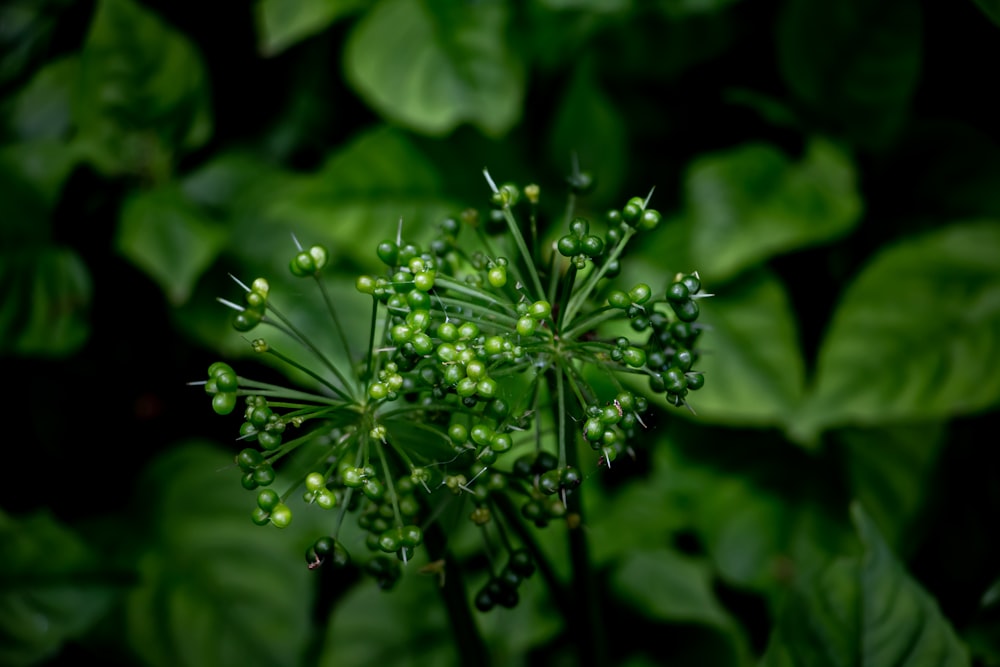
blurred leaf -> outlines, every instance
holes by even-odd
[[[308,507],[296,513],[292,526],[279,532],[271,526],[257,527],[248,519],[255,498],[241,488],[231,455],[200,443],[187,443],[166,452],[148,469],[137,488],[149,514],[146,520],[153,534],[148,552],[140,559],[141,584],[128,596],[128,635],[130,643],[146,665],[180,667],[187,665],[298,665],[310,632],[310,608],[315,582],[302,557],[306,547],[316,535],[317,524],[309,519]]]
[[[597,13],[615,13],[627,10],[631,7],[631,0],[538,0],[538,4],[550,10],[558,11],[567,10],[576,10]]]
[[[60,18],[59,12],[71,4],[71,0],[9,0],[0,5],[0,85],[7,85],[25,72],[32,65],[33,61],[43,56],[47,50]]]
[[[58,139],[66,137],[70,129],[72,119],[71,100],[80,72],[79,57],[70,56],[49,62],[36,73],[28,84],[13,97],[10,104],[7,121],[13,135],[22,140],[41,139]]]
[[[12,667],[36,664],[57,653],[64,642],[81,637],[108,611],[115,594],[111,579],[105,580],[98,570],[100,563],[81,538],[45,512],[25,517],[11,517],[0,510],[0,562],[4,563],[0,578],[0,663]]]
[[[151,276],[174,304],[181,304],[187,300],[196,281],[213,262],[229,239],[228,231],[215,222],[205,217],[196,207],[186,200],[180,190],[172,185],[152,190],[136,191],[124,202],[116,242],[118,250],[132,262]]]
[[[908,421],[923,421],[973,413],[997,404],[1000,399],[1000,375],[994,372],[1000,363],[1000,278],[1000,222],[986,221],[952,225],[881,249],[846,290],[836,310],[819,353],[815,384],[803,407],[793,418],[790,431],[797,440],[810,442],[825,428],[838,425],[877,425]]]
[[[984,14],[998,26],[1000,26],[1000,0],[973,0],[975,3]]]
[[[271,198],[256,219],[248,217],[240,221],[239,238],[247,240],[235,249],[242,253],[259,252],[260,257],[273,257],[275,245],[262,243],[256,249],[253,243],[274,233],[264,228],[278,225],[286,240],[289,230],[294,230],[304,244],[322,243],[327,245],[333,257],[346,255],[362,265],[374,265],[374,247],[384,237],[395,238],[398,222],[403,219],[403,238],[419,241],[430,236],[432,230],[445,216],[457,214],[459,207],[444,195],[444,184],[434,164],[401,132],[387,127],[377,127],[359,135],[330,157],[318,172],[290,181]],[[284,273],[291,255],[281,258],[281,267]]]
[[[77,155],[72,146],[57,139],[38,138],[7,145],[0,149],[0,178],[7,182],[0,184],[3,194],[10,194],[3,199],[9,209],[5,213],[6,220],[2,224],[7,228],[19,224],[49,230],[49,216],[58,202],[63,186],[77,162]],[[19,188],[18,192],[6,192],[13,187]],[[27,233],[34,235],[38,230]]]
[[[267,275],[276,304],[335,359],[344,357],[331,332],[329,313],[321,306],[320,295],[288,272],[288,264],[295,252],[292,234],[305,246],[321,244],[329,248],[331,273],[378,269],[373,247],[383,238],[394,238],[401,218],[403,238],[420,243],[426,240],[443,217],[456,214],[461,208],[444,195],[445,183],[432,162],[402,132],[386,127],[379,127],[359,135],[330,157],[318,171],[308,174],[289,172],[242,152],[220,156],[184,180],[183,192],[229,226],[231,243],[226,247],[226,259],[237,263],[227,268],[245,282]],[[224,277],[210,271],[205,281],[209,289],[197,291],[197,303],[190,304],[180,313],[184,328],[213,349],[224,349],[229,353],[250,353],[244,339],[229,327],[230,315],[214,301],[218,296],[239,302],[243,295]],[[368,318],[344,317],[349,313],[370,308],[370,298],[355,291],[352,278],[348,281],[328,281],[349,337],[358,347],[367,342]]]
[[[42,138],[5,145],[0,149],[0,198],[5,204],[4,214],[0,219],[0,236],[7,243],[20,239],[29,239],[35,241],[47,241],[50,233],[50,215],[57,202],[63,186],[75,163],[75,154],[67,145],[57,140]]]
[[[669,439],[659,438],[653,453],[653,466],[648,486],[663,489],[657,494],[649,493],[643,500],[653,508],[638,512],[635,522],[622,517],[618,532],[632,531],[654,511],[667,515],[656,520],[661,528],[658,545],[668,544],[676,535],[693,534],[711,562],[717,577],[734,587],[759,593],[770,600],[779,598],[792,579],[807,575],[828,562],[832,554],[840,553],[851,536],[846,521],[829,510],[831,498],[838,497],[835,482],[829,472],[829,465],[790,446],[773,432],[736,432],[677,422],[670,430]],[[633,538],[623,536],[626,552]],[[651,548],[649,540],[634,548]]]
[[[80,75],[76,96],[75,117],[79,132],[78,141],[82,151],[105,173],[150,173],[157,177],[165,176],[175,155],[204,145],[211,133],[210,90],[206,72],[199,54],[191,42],[145,7],[128,0],[100,0],[82,51]]]
[[[567,174],[571,173],[572,160],[575,156],[582,171],[590,172],[596,181],[595,192],[588,196],[588,203],[593,206],[596,201],[609,201],[620,192],[626,172],[627,133],[622,115],[608,95],[602,90],[594,75],[594,67],[582,65],[576,68],[559,104],[549,137],[549,156],[556,168]]]
[[[698,158],[689,167],[684,186],[686,209],[684,224],[689,227],[689,258],[691,267],[713,282],[722,282],[743,270],[779,254],[827,242],[847,234],[859,220],[862,202],[855,184],[855,171],[850,157],[830,142],[813,138],[800,161],[793,162],[775,147],[764,144],[749,144],[724,152]]]
[[[416,667],[424,665],[447,667],[459,664],[450,632],[450,627],[437,589],[438,583],[435,577],[421,577],[417,571],[417,564],[412,562],[391,592],[383,591],[369,581],[354,588],[338,604],[331,619],[319,665],[333,667],[344,665],[379,665],[383,667]]]
[[[935,602],[905,571],[883,540],[874,523],[858,503],[852,505],[852,515],[864,549],[863,555],[833,562],[813,580],[798,588],[781,615],[762,665],[842,666],[859,664],[874,667],[929,667],[970,665],[969,656]]]
[[[940,452],[945,443],[946,432],[942,424],[923,423],[868,429],[846,429],[835,432],[834,437],[843,447],[847,456],[848,472],[853,497],[862,502],[878,525],[882,526],[886,542],[897,550],[903,545],[913,541],[906,539],[914,528],[920,512],[929,500],[928,492],[936,487],[933,483]]]
[[[0,256],[0,286],[5,297],[0,303],[0,353],[36,357],[65,357],[79,350],[90,334],[89,311],[92,295],[90,273],[76,252],[69,248],[32,244],[4,251]]]
[[[660,10],[668,16],[673,17],[682,17],[695,14],[721,11],[740,0],[658,0],[657,4]]]
[[[705,374],[705,386],[687,397],[699,420],[733,425],[776,426],[785,424],[792,416],[803,397],[805,369],[798,342],[796,323],[785,288],[773,273],[759,269],[717,290],[716,296],[701,301],[702,314],[698,321],[707,328],[699,342],[702,354],[694,367]]]
[[[347,78],[362,97],[384,117],[430,135],[445,135],[463,122],[470,122],[490,136],[502,136],[519,120],[524,96],[524,67],[505,42],[509,8],[504,2],[489,1],[471,3],[461,0],[412,1],[408,0],[380,0],[356,25],[346,46],[345,65]]]
[[[661,466],[645,479],[631,479],[626,487],[619,489],[614,494],[602,495],[600,485],[592,485],[583,496],[592,558],[595,563],[603,565],[637,552],[651,550],[663,545],[672,533],[685,527],[688,517],[671,504],[671,481],[662,472]]]
[[[293,45],[313,35],[323,31],[339,18],[365,7],[368,3],[363,0],[258,0],[255,6],[255,18],[261,53],[267,56],[273,56]]]
[[[780,71],[791,89],[814,113],[825,119],[829,129],[866,147],[879,148],[891,142],[901,128],[920,77],[923,32],[921,4],[908,0],[891,0],[875,3],[864,0],[845,0],[834,3],[818,3],[807,0],[786,0],[777,23],[777,45]]]
[[[674,623],[693,623],[709,626],[719,630],[732,653],[732,664],[744,664],[750,652],[739,626],[714,596],[711,568],[705,561],[680,554],[672,550],[661,548],[653,550],[642,550],[631,553],[615,569],[611,577],[611,585],[617,597],[639,613],[657,620]]]

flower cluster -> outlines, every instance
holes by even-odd
[[[287,526],[292,519],[291,498],[298,495],[309,505],[332,512],[330,535],[320,535],[306,553],[307,567],[346,566],[353,559],[338,535],[346,516],[352,515],[366,535],[369,555],[364,566],[384,588],[391,587],[447,504],[466,501],[469,519],[484,530],[496,530],[507,553],[504,566],[474,598],[478,609],[517,604],[517,584],[535,570],[530,552],[513,537],[526,534],[516,521],[541,528],[556,520],[579,524],[578,490],[585,475],[631,452],[655,394],[674,406],[687,406],[688,395],[705,384],[697,365],[699,299],[705,296],[698,273],[678,274],[655,290],[648,283],[616,284],[626,249],[636,236],[654,230],[662,219],[646,198],[635,197],[597,223],[569,214],[565,233],[553,243],[543,244],[538,217],[539,187],[497,186],[486,172],[492,195],[486,214],[471,209],[442,222],[433,240],[424,246],[404,240],[401,231],[375,248],[384,270],[356,279],[356,289],[371,297],[370,342],[363,358],[346,368],[333,363],[275,306],[267,279],[259,278],[244,286],[244,303],[222,302],[235,310],[234,328],[245,333],[269,326],[281,329],[315,355],[315,365],[305,367],[280,353],[264,338],[252,339],[255,352],[274,355],[315,379],[321,392],[281,387],[240,376],[225,362],[213,363],[204,384],[216,412],[225,415],[242,406],[241,451],[235,456],[244,488],[257,492],[251,519],[261,525]],[[333,319],[332,333],[348,351],[345,333],[324,282],[328,251],[318,246],[299,250],[289,264],[293,275],[314,281]],[[286,480],[278,463],[295,453],[309,458]]]

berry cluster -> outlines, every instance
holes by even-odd
[[[699,299],[705,296],[698,273],[679,274],[659,292],[645,282],[623,287],[615,284],[625,250],[635,236],[656,229],[662,215],[638,197],[605,214],[600,232],[586,218],[568,215],[565,233],[548,245],[538,218],[539,187],[497,186],[486,173],[493,194],[485,216],[472,208],[442,222],[433,240],[424,245],[403,238],[402,230],[374,248],[383,270],[356,278],[356,290],[371,297],[371,326],[366,354],[347,370],[334,364],[273,305],[267,280],[259,278],[244,288],[244,304],[221,301],[235,311],[234,328],[245,333],[265,324],[284,331],[316,355],[315,366],[300,366],[260,337],[251,342],[256,353],[273,355],[315,378],[322,391],[280,387],[239,376],[221,361],[210,366],[205,386],[216,412],[226,416],[243,398],[242,449],[236,457],[244,488],[258,492],[250,518],[259,525],[287,526],[293,518],[292,500],[334,512],[330,534],[319,536],[306,552],[307,567],[346,567],[353,561],[339,535],[346,515],[355,516],[370,555],[362,568],[389,589],[424,542],[424,532],[455,503],[468,503],[468,519],[506,552],[506,564],[476,594],[474,604],[480,611],[517,604],[519,583],[536,569],[522,521],[539,529],[559,520],[574,528],[580,523],[578,491],[584,479],[632,450],[654,393],[673,406],[687,406],[688,393],[704,386],[704,376],[696,370]],[[292,275],[314,281],[334,319],[332,331],[349,355],[351,348],[322,280],[329,254],[319,246],[298,250],[289,265]],[[275,466],[292,454],[304,461],[293,478],[285,479]],[[588,445],[597,457],[585,457]],[[492,553],[490,562],[505,562]]]

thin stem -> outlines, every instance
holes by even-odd
[[[556,392],[557,403],[556,404],[557,431],[558,447],[559,451],[558,455],[559,465],[563,469],[567,464],[567,451],[566,404],[565,389],[563,379],[563,373],[561,368],[556,368],[552,371],[555,376]]]
[[[566,587],[560,580],[545,554],[507,495],[496,494],[490,498],[504,517],[508,526],[516,533],[521,542],[531,555],[552,596],[554,602],[563,617],[569,619],[572,614],[572,604]]]
[[[366,359],[366,371],[365,380],[372,379],[372,367],[374,354],[373,351],[375,347],[375,335],[377,324],[378,307],[379,303],[377,299],[373,297],[372,302],[373,303],[370,324],[368,352]]]
[[[605,306],[579,319],[569,328],[562,331],[562,338],[568,340],[572,340],[583,333],[593,329],[602,323],[624,314],[620,309],[610,306]]]
[[[514,239],[520,253],[525,262],[535,292],[536,298],[540,298],[545,294],[534,262],[534,258],[529,249],[511,210],[509,205],[504,205],[502,211],[509,230]],[[488,171],[484,169],[484,175],[494,193],[499,191]]]
[[[635,228],[628,227],[621,240],[612,251],[606,261],[600,266],[593,269],[588,275],[583,285],[572,296],[566,309],[563,322],[571,324],[576,313],[590,296],[597,284],[619,257],[629,241],[635,233]]]
[[[267,310],[275,315],[285,327],[277,327],[290,334],[299,342],[317,357],[337,378],[346,389],[351,387],[351,384],[338,368],[286,317],[268,302]],[[275,323],[271,322],[272,326],[276,326]]]
[[[245,393],[250,393],[292,400],[305,400],[317,403],[339,406],[347,405],[352,402],[344,398],[339,400],[317,394],[290,389],[282,386],[252,380],[239,376],[239,385],[241,389],[254,390]]]
[[[459,655],[459,664],[481,667],[489,667],[492,660],[468,603],[468,595],[460,565],[447,548],[444,532],[436,520],[429,525],[424,535],[424,541],[431,561],[442,560],[445,564],[445,576],[440,589],[452,628]]]
[[[328,291],[324,283],[320,280],[318,274],[315,279],[332,319],[339,338],[341,342],[347,363],[351,363],[352,356],[347,337],[333,304]]]
[[[582,486],[566,496],[568,517],[571,517],[568,534],[573,580],[570,594],[572,598],[571,613],[568,617],[569,626],[575,630],[574,635],[579,638],[578,649],[578,664],[584,667],[600,667],[607,664],[607,648],[601,614],[602,607],[590,558],[587,536],[583,529]],[[578,468],[577,447],[568,447],[567,452],[567,464]]]
[[[319,382],[324,386],[328,388],[344,401],[351,402],[351,397],[344,391],[335,385],[319,375],[309,368],[279,352],[269,345],[268,346],[266,352],[271,355],[279,359],[283,362],[301,371]],[[338,377],[343,379],[338,373]]]

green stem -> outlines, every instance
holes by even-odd
[[[270,324],[290,335],[311,352],[335,375],[345,388],[351,387],[350,383],[337,367],[286,317],[277,309],[269,303],[267,307],[268,312],[272,313],[284,326],[280,326],[273,321],[269,321]]]
[[[635,233],[635,228],[629,227],[625,232],[621,240],[601,266],[595,268],[590,272],[581,288],[574,293],[567,306],[562,322],[573,325],[573,318],[578,310],[582,307],[600,280],[621,254],[629,241]]]
[[[572,614],[572,603],[565,587],[559,579],[551,564],[522,518],[507,495],[497,494],[490,498],[506,520],[506,524],[516,533],[523,546],[531,555],[552,596],[553,601],[563,617],[569,619]]]
[[[586,534],[583,529],[584,519],[581,499],[583,486],[566,496],[569,546],[571,560],[573,583],[570,591],[571,601],[571,611],[568,620],[573,636],[578,638],[578,664],[584,667],[600,667],[607,664],[607,648],[604,636],[604,627],[601,617],[601,605],[594,575],[591,567],[589,547]],[[566,446],[565,451],[566,465],[579,469],[577,446]],[[564,419],[562,405],[557,402],[554,406],[561,414],[556,416]],[[562,377],[562,372],[557,370],[557,376]],[[561,386],[561,381],[557,387],[557,392]]]
[[[461,665],[475,665],[479,667],[489,667],[491,660],[486,644],[480,632],[468,602],[468,595],[460,565],[446,546],[445,534],[437,521],[429,525],[424,535],[424,543],[432,561],[443,560],[445,573],[440,590],[453,631]]]
[[[346,363],[351,364],[352,356],[346,334],[331,300],[329,293],[324,284],[317,275],[315,278],[325,303],[333,321],[336,330],[344,351]]]

